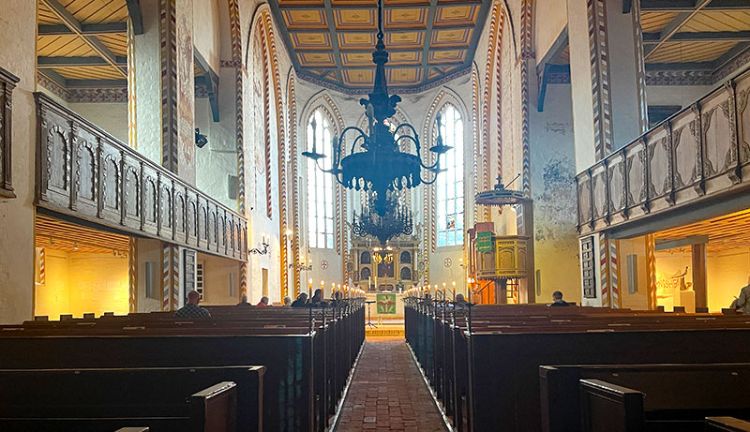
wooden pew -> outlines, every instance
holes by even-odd
[[[67,320],[63,322],[28,322],[21,326],[0,326],[0,367],[20,367],[25,363],[12,351],[38,348],[20,348],[38,345],[40,350],[52,350],[58,354],[32,356],[30,367],[106,367],[226,365],[247,363],[268,364],[265,398],[267,419],[265,430],[324,430],[342,392],[351,368],[364,340],[364,314],[361,305],[354,304],[343,313],[341,308],[319,311],[279,308],[240,310],[235,307],[211,320],[180,321],[161,313],[140,314],[124,317],[107,316],[92,320]],[[308,318],[312,314],[318,315],[312,330]],[[91,351],[103,353],[90,356],[83,354]],[[65,349],[71,342],[75,347]]]
[[[750,333],[748,317],[724,317],[713,314],[682,314],[651,312],[615,311],[604,309],[589,312],[587,308],[551,308],[544,306],[520,306],[521,310],[530,315],[519,313],[511,306],[474,308],[468,316],[452,313],[444,319],[439,305],[426,306],[417,302],[407,302],[406,321],[407,340],[431,384],[449,388],[440,392],[453,401],[442,400],[446,413],[452,417],[457,430],[492,430],[493,425],[502,424],[506,430],[539,430],[538,366],[554,358],[577,359],[577,363],[662,362],[737,362],[748,358],[750,348],[740,341]],[[453,359],[437,358],[447,352]],[[472,321],[470,334],[467,321]]]
[[[22,414],[31,417],[41,417],[37,409],[41,409],[47,416],[64,417],[69,414],[69,406],[73,404],[82,408],[76,409],[76,415],[84,417],[157,417],[172,409],[175,403],[184,400],[187,395],[195,394],[220,382],[235,382],[237,403],[236,416],[240,424],[231,431],[244,432],[262,430],[262,399],[264,367],[233,366],[229,367],[154,368],[142,368],[126,369],[121,368],[71,369],[0,369],[0,417]]]
[[[580,380],[581,422],[581,431],[586,432],[645,432],[645,420],[643,415],[644,395],[638,391],[599,380],[585,380]],[[576,429],[566,429],[571,431]]]
[[[645,394],[645,402],[641,408],[647,429],[679,431],[703,430],[704,417],[711,415],[728,415],[743,416],[750,415],[750,397],[745,390],[750,382],[750,364],[663,364],[543,366],[539,368],[542,411],[542,427],[545,432],[577,430],[586,402],[578,393],[579,382],[590,380],[606,381],[613,385],[627,387]]]
[[[705,421],[706,425],[705,431],[709,432],[750,432],[750,422],[731,417],[707,417]]]
[[[59,389],[53,400],[50,395],[29,405],[6,399],[0,408],[0,430],[7,432],[104,432],[127,426],[147,424],[150,431],[157,432],[179,432],[184,431],[207,432],[231,432],[236,430],[236,385],[231,382],[221,382],[191,395],[187,395],[162,401],[156,406],[143,403],[137,405],[117,406],[102,405],[95,399],[71,401],[70,398],[77,395]],[[21,390],[31,394],[28,389],[36,389],[32,386]],[[140,413],[128,416],[128,412]]]

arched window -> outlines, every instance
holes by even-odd
[[[405,264],[411,264],[411,253],[407,251],[405,251],[401,253],[400,258],[400,263]]]
[[[441,111],[441,132],[444,144],[453,147],[441,160],[441,169],[445,170],[439,174],[436,184],[437,202],[437,218],[436,222],[438,247],[459,245],[463,245],[464,227],[464,189],[463,148],[464,124],[461,115],[453,105],[445,104]]]
[[[371,276],[371,270],[367,267],[363,267],[365,268],[362,268],[360,273],[361,275],[360,279],[363,280],[368,280]]]
[[[369,252],[365,251],[361,253],[360,259],[360,263],[363,264],[370,264],[371,262],[371,256]]]
[[[334,227],[333,176],[324,173],[318,168],[313,160],[307,159],[307,199],[308,221],[308,235],[310,247],[332,249],[334,245]],[[314,145],[318,153],[324,153],[329,156],[318,161],[321,169],[330,169],[332,155],[331,151],[332,127],[322,108],[318,108],[310,117],[307,124],[307,151],[312,151]]]
[[[412,276],[411,269],[407,267],[403,267],[401,270],[400,275],[400,279],[403,280],[411,280],[412,278]]]

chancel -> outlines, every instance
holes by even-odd
[[[750,206],[750,0],[2,0],[0,14],[0,432],[491,431],[538,432],[750,431]]]

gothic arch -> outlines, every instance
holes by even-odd
[[[283,96],[275,29],[268,4],[262,4],[256,9],[248,32],[244,68],[245,72],[249,69],[251,48],[256,37],[260,39],[263,53],[264,72],[263,81],[268,91],[264,93],[264,131],[266,182],[266,215],[269,219],[273,217],[271,170],[271,144],[270,140],[271,120],[271,107],[274,111],[273,119],[276,127],[278,174],[278,206],[280,235],[286,232],[287,228],[286,197],[286,133],[283,104]],[[288,295],[288,264],[286,248],[280,247],[281,298]]]

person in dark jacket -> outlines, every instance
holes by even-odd
[[[548,306],[555,307],[570,306],[570,304],[563,300],[563,296],[562,292],[556,290],[553,294],[553,302]]]

